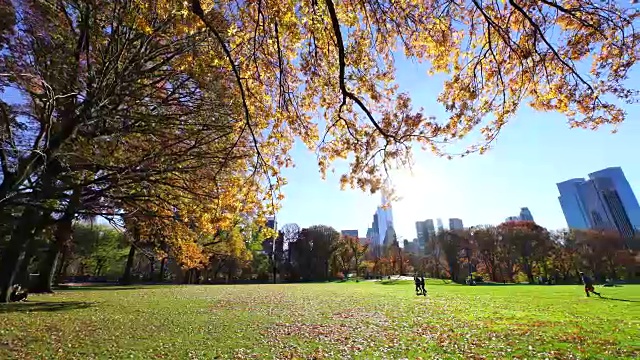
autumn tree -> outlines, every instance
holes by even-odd
[[[443,231],[436,236],[436,240],[441,248],[443,256],[447,264],[450,279],[455,282],[460,281],[459,277],[462,251],[467,242],[463,234],[450,231]]]
[[[601,281],[608,277],[612,279],[617,279],[620,272],[620,260],[624,259],[625,249],[625,242],[618,232],[610,231],[602,231],[591,230],[580,232],[577,236],[577,241],[580,248],[581,257],[584,261],[584,266],[592,272]]]
[[[470,228],[470,239],[484,271],[488,275],[490,280],[496,282],[498,281],[498,274],[500,265],[498,255],[500,245],[499,242],[499,238],[495,227],[491,226],[482,226]]]
[[[7,124],[13,126],[15,116],[23,116],[32,128],[15,129],[2,138],[12,146],[2,148],[3,181],[0,188],[5,190],[0,213],[14,218],[10,246],[3,256],[0,278],[5,296],[34,233],[34,218],[51,219],[59,233],[51,243],[49,254],[42,263],[41,288],[50,290],[53,269],[69,237],[72,222],[78,216],[134,216],[146,243],[159,242],[158,251],[166,254],[168,245],[189,264],[188,258],[199,259],[203,247],[195,243],[198,238],[232,228],[231,220],[241,215],[254,219],[263,218],[265,211],[273,212],[278,184],[265,179],[265,155],[257,154],[245,122],[235,121],[234,112],[240,109],[218,95],[225,92],[224,79],[214,65],[204,72],[186,66],[191,58],[212,44],[204,32],[182,31],[177,27],[179,15],[146,14],[144,22],[132,16],[141,9],[133,2],[101,2],[51,8],[46,2],[19,3],[22,34],[11,38],[2,59],[2,81],[24,93],[25,104],[10,106],[2,102]],[[158,230],[172,226],[177,230],[163,233],[175,235],[167,241]],[[172,223],[176,212],[188,215],[182,223]],[[132,244],[141,238],[130,228]],[[130,260],[136,249],[132,245]],[[47,23],[46,32],[39,28]]]
[[[334,265],[334,269],[342,273],[346,278],[350,272],[353,268],[354,253],[351,246],[351,242],[359,240],[355,237],[347,236],[341,236],[337,245],[337,249],[332,256],[332,264]]]
[[[638,100],[637,88],[625,81],[638,56],[640,37],[636,31],[639,15],[635,9],[619,2],[594,0],[494,1],[409,0],[405,1],[298,1],[282,2],[263,0],[240,5],[234,1],[193,0],[188,2],[163,0],[148,11],[183,13],[187,29],[206,27],[222,50],[196,60],[221,63],[235,78],[235,91],[242,99],[245,121],[256,129],[257,143],[272,147],[277,140],[282,164],[288,163],[287,153],[296,137],[318,153],[320,170],[325,173],[333,159],[351,157],[351,167],[342,179],[342,184],[373,190],[381,188],[385,165],[405,166],[411,158],[407,141],[415,141],[439,155],[449,155],[448,144],[479,130],[480,139],[461,155],[474,151],[483,152],[524,103],[539,111],[553,111],[565,115],[572,127],[597,128],[605,124],[617,125],[626,118],[621,103],[632,103]],[[438,100],[448,112],[448,117],[439,121],[412,107],[408,94],[402,93],[394,82],[395,61],[400,51],[408,59],[426,64],[429,72],[442,74],[447,78]]]
[[[354,266],[356,273],[356,277],[360,277],[360,272],[363,259],[369,248],[370,244],[369,242],[363,243],[359,239],[355,238],[351,238],[349,242],[349,246],[353,255]]]
[[[299,234],[299,238],[294,242],[289,243],[290,255],[290,278],[299,278],[303,280],[327,280],[330,276],[330,267],[332,260],[336,259],[334,255],[341,247],[340,234],[334,228],[324,225],[315,225],[308,228],[302,229]]]
[[[579,245],[577,241],[577,235],[581,232],[567,229],[562,229],[551,233],[551,239],[554,245],[554,249],[550,254],[550,259],[549,260],[557,273],[557,277],[561,277],[562,281],[568,281],[569,279],[579,277],[581,258]]]

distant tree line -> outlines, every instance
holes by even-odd
[[[462,230],[446,231],[437,234],[434,239],[427,244],[425,254],[414,254],[410,256],[413,268],[434,277],[444,277],[459,282],[465,281],[470,275],[480,276],[487,281],[498,282],[535,282],[571,283],[579,281],[579,272],[583,271],[592,275],[600,281],[607,279],[634,279],[640,275],[640,256],[635,247],[637,240],[624,240],[618,233],[597,231],[565,230],[550,231],[530,221],[511,221],[495,226],[479,226]]]
[[[584,271],[602,282],[608,279],[634,280],[640,276],[640,254],[637,250],[638,240],[625,240],[614,232],[566,230],[550,231],[530,221],[513,221],[494,226],[479,226],[466,229],[440,232],[429,241],[423,253],[409,252],[394,241],[389,246],[374,246],[359,239],[343,236],[329,226],[313,226],[302,230],[295,224],[284,225],[276,244],[275,257],[281,278],[292,281],[337,279],[348,276],[377,277],[399,274],[411,275],[416,274],[462,282],[472,279],[495,282],[562,283],[579,283],[579,272]]]

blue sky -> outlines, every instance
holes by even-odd
[[[550,229],[563,228],[566,224],[558,200],[557,182],[576,177],[586,177],[588,173],[607,167],[621,166],[632,188],[640,195],[640,105],[627,106],[628,118],[615,135],[606,126],[596,131],[569,128],[565,118],[555,113],[542,113],[523,107],[515,118],[502,131],[492,150],[485,154],[450,160],[439,158],[416,147],[413,175],[408,170],[395,173],[392,178],[398,194],[402,199],[393,205],[394,224],[399,239],[406,238],[410,240],[416,237],[415,221],[441,217],[446,225],[450,217],[460,217],[466,226],[482,224],[498,224],[508,216],[518,214],[520,207],[528,206],[537,223]],[[357,190],[340,191],[339,186],[339,169],[322,181],[317,170],[315,155],[299,145],[292,153],[297,167],[285,171],[289,184],[283,189],[286,197],[277,216],[279,226],[294,222],[303,227],[318,224],[330,225],[337,229],[357,229],[363,237],[380,200],[380,194],[371,195]],[[398,61],[397,81],[403,90],[409,92],[416,107],[424,106],[426,115],[435,115],[441,119],[446,117],[444,109],[435,101],[442,87],[441,81],[427,76],[423,68],[405,61]],[[629,83],[639,84],[640,74],[636,70]]]

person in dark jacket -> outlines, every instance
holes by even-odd
[[[420,285],[420,280],[416,274],[414,277],[414,279],[416,295],[420,295],[421,290]]]
[[[425,278],[423,277],[422,276],[419,280],[420,285],[420,289],[421,291],[423,296],[426,296],[427,290],[426,292],[425,283]]]
[[[582,272],[580,272],[580,274],[582,281],[583,282],[586,295],[588,297],[590,296],[590,292],[601,297],[601,293],[595,292],[594,288],[594,284],[593,280]]]
[[[20,285],[14,285],[12,291],[10,295],[10,302],[17,302],[25,300],[27,300],[28,295],[28,291],[23,291]]]

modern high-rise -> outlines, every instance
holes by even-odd
[[[377,208],[376,212],[377,218],[377,227],[379,239],[379,244],[384,244],[393,240],[388,237],[394,237],[395,233],[393,223],[393,219],[392,208],[390,203],[387,198],[386,194],[383,190],[381,201],[381,205]]]
[[[560,195],[559,200],[569,228],[576,229],[615,230],[625,238],[632,238],[640,229],[640,207],[634,194],[620,167],[614,167],[605,169],[589,174],[589,180],[579,179],[571,179],[557,184]]]
[[[574,229],[590,229],[590,223],[586,215],[586,214],[579,190],[581,184],[585,183],[584,178],[573,178],[557,184],[560,195],[558,198],[563,212],[569,228]]]
[[[519,215],[511,216],[505,218],[505,222],[520,221],[534,221],[534,219],[528,207],[521,207]]]
[[[416,224],[416,231],[417,235],[416,242],[418,248],[418,252],[423,253],[429,236],[427,228],[427,222],[425,221],[416,221],[415,226]]]
[[[620,200],[622,206],[629,219],[633,228],[640,230],[640,206],[636,197],[628,181],[621,168],[622,167],[610,167],[588,174],[589,178],[593,180],[595,179],[606,178],[610,179],[612,187],[614,188]]]
[[[438,233],[442,233],[444,231],[444,227],[443,224],[442,219],[438,218],[436,221],[437,223],[437,227]]]
[[[458,218],[450,218],[449,221],[449,230],[463,230],[464,228],[462,220]]]
[[[424,221],[425,240],[425,244],[424,247],[420,249],[420,253],[427,254],[430,248],[430,242],[435,241],[436,232],[433,219],[428,219]]]
[[[522,207],[520,211],[519,217],[521,221],[534,221],[534,219],[530,211],[527,207]]]

